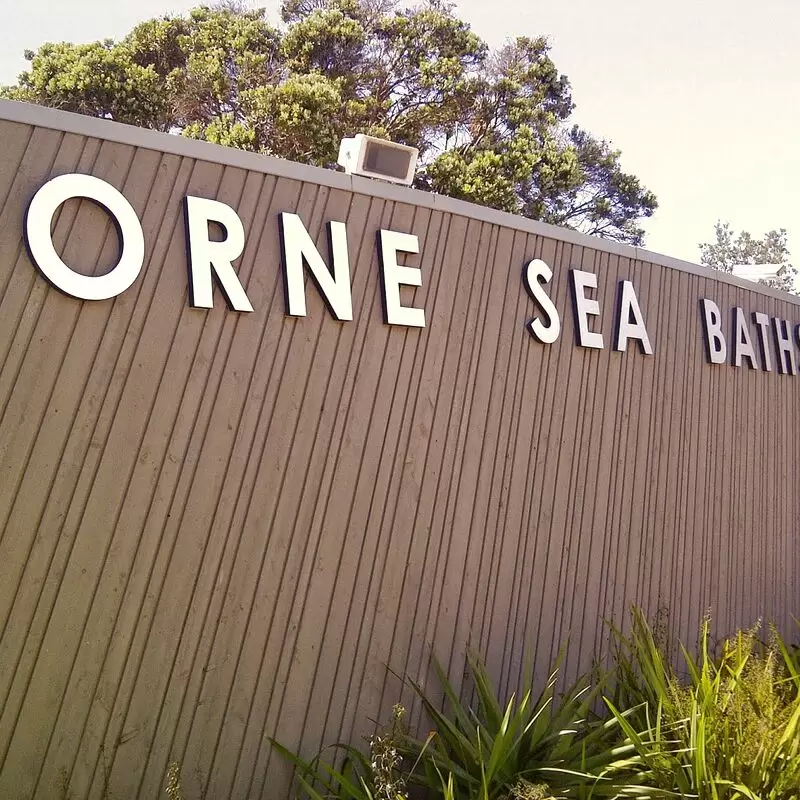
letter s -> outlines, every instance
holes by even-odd
[[[542,287],[552,279],[552,272],[549,266],[541,259],[533,259],[523,269],[523,282],[531,298],[536,302],[546,318],[545,323],[537,317],[528,322],[527,326],[532,336],[542,343],[551,344],[557,340],[560,334],[561,326],[559,314],[552,301]]]

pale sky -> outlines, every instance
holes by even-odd
[[[623,168],[637,175],[658,197],[660,207],[646,224],[648,249],[696,262],[699,258],[698,242],[711,240],[717,218],[760,236],[770,228],[788,228],[790,249],[800,254],[800,0],[672,0],[668,3],[643,0],[496,0],[459,0],[456,11],[491,45],[515,35],[549,35],[555,64],[572,82],[576,121],[596,135],[611,140],[623,153]],[[138,0],[134,3],[115,0],[30,0],[12,3],[7,0],[0,29],[0,83],[10,83],[25,66],[22,51],[52,40],[82,42],[124,35],[137,21],[168,12],[180,12],[200,3],[187,0]],[[278,0],[263,2],[272,17],[277,14]]]

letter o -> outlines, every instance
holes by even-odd
[[[50,282],[65,293],[85,300],[104,300],[118,295],[131,286],[140,273],[144,260],[144,237],[140,221],[131,205],[118,190],[103,180],[84,174],[65,174],[52,179],[42,186],[31,200],[25,218],[25,239],[33,262]],[[108,273],[98,276],[88,276],[76,272],[66,265],[54,248],[51,232],[52,219],[57,209],[66,201],[78,197],[89,199],[104,207],[115,221],[120,238],[120,257],[118,262]]]

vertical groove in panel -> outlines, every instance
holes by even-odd
[[[703,524],[702,513],[709,499],[708,494],[709,483],[708,462],[712,445],[709,437],[711,413],[713,407],[709,383],[711,370],[703,369],[702,363],[696,366],[696,384],[698,388],[698,397],[694,405],[697,424],[697,435],[692,437],[693,447],[693,461],[695,478],[692,482],[690,529],[696,533],[691,538],[692,549],[688,565],[701,564],[699,574],[689,582],[688,592],[690,616],[687,620],[687,625],[696,624],[694,608],[708,609],[708,604],[704,595],[708,588],[703,579],[703,568],[705,561],[705,543],[706,531]],[[717,365],[717,372],[728,368],[724,365]]]
[[[393,568],[388,569],[389,581],[385,580],[386,568],[381,582],[381,596],[397,597],[396,611],[387,615],[391,631],[386,651],[388,655],[387,663],[392,670],[401,676],[405,675],[409,643],[400,644],[400,650],[394,658],[399,628],[408,624],[399,617],[405,599],[405,589],[413,559],[412,554],[417,534],[417,519],[420,507],[420,499],[430,452],[430,443],[442,388],[442,379],[430,382],[437,384],[433,401],[428,395],[428,408],[420,408],[420,396],[425,388],[423,382],[435,368],[428,367],[429,359],[440,358],[444,364],[453,330],[452,320],[458,283],[443,281],[439,270],[432,301],[425,305],[430,311],[429,332],[425,340],[416,390],[411,411],[406,449],[399,452],[396,462],[399,466],[398,497],[408,483],[416,484],[418,491],[416,502],[410,503],[404,524],[399,525],[397,516],[400,503],[396,501],[390,527],[405,530],[408,542],[404,554],[401,546],[397,563],[403,564],[399,585],[394,592],[385,590],[386,582],[391,587]],[[470,226],[474,224],[473,235],[482,228],[479,223],[467,223],[459,244],[451,241],[454,232],[451,228],[443,242],[442,259],[447,263],[454,256],[459,271],[463,270],[470,240]],[[380,693],[385,699],[379,714],[380,720],[384,721],[390,713],[388,706],[392,705],[391,692],[397,691],[396,684],[390,686],[391,673],[387,670],[384,676]],[[444,341],[438,354],[435,336]],[[417,467],[415,458],[421,450],[421,466]],[[450,303],[442,314],[442,305],[445,301]],[[410,631],[402,630],[401,635],[410,636]],[[452,298],[447,299],[447,290],[452,291]],[[444,296],[445,300],[440,300],[440,291]],[[413,474],[416,470],[418,479]]]
[[[126,501],[135,491],[137,486],[137,470],[135,466],[128,473],[122,493],[123,499],[118,510],[115,518],[111,526],[114,534],[109,540],[104,550],[102,557],[102,563],[106,565],[114,547],[116,538],[120,529],[125,529],[121,524],[123,510],[126,506],[131,507]],[[157,389],[147,414],[145,420],[138,446],[135,451],[137,466],[142,464],[142,457],[144,454],[145,445],[152,422],[157,416],[155,412],[158,402],[158,396],[159,390]],[[178,398],[177,408],[181,408],[184,404],[189,386],[189,380],[187,375],[187,380],[182,384]],[[177,414],[172,418],[166,438],[168,442],[174,435],[179,419]],[[176,325],[173,330],[169,350],[172,351],[180,330],[180,325]],[[159,388],[163,383],[169,361],[164,362],[164,370],[161,375],[161,379],[159,382]],[[157,472],[163,469],[164,459],[166,455],[166,450],[163,456],[158,461]],[[98,578],[93,590],[93,599],[96,595],[100,586],[100,579]],[[85,516],[92,501],[92,497],[89,497],[83,511]],[[138,543],[142,532],[138,532],[137,542],[137,546],[134,550],[133,558],[135,559],[138,548]],[[111,771],[113,775],[113,763],[116,756],[116,748],[111,756]],[[144,504],[146,514],[152,500],[152,493],[150,500]],[[122,595],[124,596],[127,586],[123,584],[122,591]],[[84,625],[84,630],[90,618],[88,614]],[[195,348],[199,348],[201,339],[199,337]],[[98,752],[98,763],[102,755]],[[156,418],[156,425],[161,421]],[[99,767],[96,761],[95,770]],[[108,446],[109,438],[106,442],[106,446]],[[195,359],[196,357],[197,349],[195,349]],[[113,436],[113,431],[108,432]],[[130,573],[127,574],[129,579]],[[83,639],[83,632],[81,635]],[[104,753],[102,757],[105,758]]]
[[[425,587],[427,608],[420,601],[411,624],[413,628],[421,628],[414,658],[420,669],[420,674],[411,677],[421,682],[425,681],[429,659],[425,656],[435,644],[428,630],[441,597],[444,565],[446,561],[446,521],[452,507],[453,477],[458,471],[457,465],[463,456],[463,449],[466,438],[466,427],[475,387],[474,372],[477,368],[479,351],[483,337],[489,293],[488,289],[493,271],[492,254],[496,252],[496,242],[500,230],[492,225],[484,257],[475,260],[475,275],[481,275],[477,307],[470,303],[469,307],[475,310],[475,318],[484,322],[476,327],[470,351],[463,348],[467,337],[463,338],[458,360],[458,372],[461,373],[466,361],[467,369],[463,374],[461,394],[463,398],[458,406],[459,412],[454,416],[455,407],[451,406],[443,448],[444,464],[450,463],[450,467],[439,472],[433,498],[441,500],[432,510],[429,526],[430,536],[439,539],[432,558]],[[417,703],[411,718],[412,729],[416,729],[420,725],[421,705]],[[473,289],[478,282],[477,277],[473,282]]]
[[[314,681],[317,692],[310,693],[305,713],[304,732],[307,726],[308,713],[314,703],[329,701],[321,727],[323,732],[328,729],[330,715],[337,702],[330,687],[338,684],[343,654],[347,646],[346,636],[340,636],[337,642],[330,632],[349,628],[348,624],[357,593],[349,578],[342,578],[343,569],[346,573],[351,568],[345,556],[348,544],[346,535],[334,550],[336,565],[331,597],[321,627],[323,633],[315,663],[314,674],[318,676],[320,663],[328,663],[325,658],[333,652],[336,666],[329,672],[329,678]],[[343,329],[337,337],[335,356],[331,361],[332,372],[344,360],[345,389],[339,397],[334,413],[333,431],[324,460],[324,499],[318,498],[313,511],[314,529],[324,525],[334,516],[335,498],[343,490],[336,468],[346,451],[348,424],[356,388],[356,379],[364,344],[363,325],[347,354],[346,352],[349,333]],[[368,281],[367,269],[371,265],[373,240],[365,231],[357,246],[355,286],[359,287],[361,301],[371,297],[373,305],[376,298]],[[366,219],[371,220],[378,203],[371,201],[367,210]],[[331,614],[338,612],[344,615],[344,623],[331,623]],[[314,558],[317,559],[324,537],[323,531],[316,544]],[[346,519],[350,519],[355,498],[354,493],[349,500]],[[346,602],[337,603],[336,599],[343,591]],[[335,731],[341,730],[342,718],[334,726]],[[318,740],[310,748],[322,746]],[[353,217],[351,205],[348,221]],[[351,526],[345,522],[346,533]],[[310,582],[305,594],[310,590]]]
[[[141,589],[134,588],[142,582],[141,576],[144,567],[147,571],[147,579],[149,582],[155,563],[155,559],[146,549],[142,549],[137,545],[133,554],[132,567],[124,587],[125,595],[130,597],[136,608],[133,624],[135,625],[140,619],[145,599],[143,595],[133,600]],[[233,336],[233,332],[238,326],[241,316],[237,315],[226,319],[225,324],[221,329],[219,339],[213,355],[212,364],[223,364],[227,361]],[[140,541],[149,541],[150,537],[148,533],[150,527],[149,522],[157,512],[156,508],[157,498],[155,494],[151,494],[144,514],[141,521]],[[161,456],[158,464],[159,476],[159,482],[166,486],[168,482],[167,476],[169,469],[169,447],[166,446]],[[202,402],[197,420],[198,425],[205,425],[203,432],[199,438],[202,442],[209,431],[211,416],[210,410],[203,412]],[[210,369],[206,380],[217,385],[209,392],[203,391],[204,398],[208,396],[214,398],[209,402],[214,403],[220,389],[220,383],[219,378],[214,378],[214,369]],[[108,730],[113,718],[109,712],[106,717],[105,726],[100,741],[109,741]],[[126,663],[132,647],[134,636],[129,633],[124,636],[130,641],[124,657]],[[195,427],[189,437],[189,448],[196,438]],[[261,178],[255,178],[253,183],[257,182],[257,188],[261,187]],[[117,693],[115,693],[112,702],[112,707],[117,701]],[[243,191],[247,191],[247,182],[243,182]],[[242,277],[247,278],[247,272],[239,272]],[[176,483],[172,492],[177,491],[179,487]],[[137,571],[136,567],[137,563],[143,565]],[[184,455],[183,462],[191,461]],[[174,439],[174,429],[169,438]],[[134,659],[135,663],[140,664],[139,659]],[[130,583],[135,575],[135,583]],[[109,657],[107,652],[104,664]],[[195,456],[195,463],[199,460]],[[150,564],[146,561],[150,557]],[[97,770],[98,764],[93,768]],[[208,409],[208,403],[204,406]]]
[[[99,337],[90,363],[81,386],[81,396],[86,397],[93,375],[97,372],[98,362],[103,352],[104,341],[111,326],[111,316],[121,304],[115,304],[111,308],[103,326],[103,337]],[[147,174],[145,166],[149,160],[152,164],[152,172],[157,171],[159,158],[148,151],[137,151],[131,160],[127,177],[122,180],[123,187],[130,176],[137,158],[140,154],[145,164],[140,164],[136,174],[137,181]],[[76,405],[75,414],[72,420],[69,435],[65,437],[59,461],[63,461],[63,455],[69,444],[70,437],[76,429],[77,419],[80,414],[81,408]],[[66,746],[76,746],[82,736],[75,738],[70,734],[65,734],[57,721],[53,731],[58,730],[62,741],[69,744]],[[149,204],[151,197],[151,191],[155,181],[149,176],[145,184],[146,189],[142,194],[143,205]],[[52,766],[53,758],[49,753],[48,746],[48,755],[42,765],[43,772],[40,773],[39,782],[41,783],[45,768],[50,767],[50,773],[54,772],[56,768]],[[95,593],[90,600],[87,609],[87,620],[84,626],[85,630],[94,606],[94,599],[99,583],[95,587]],[[76,330],[84,320],[84,311],[89,311],[88,307],[83,305],[82,312],[76,322]],[[54,472],[48,493],[48,503],[56,482],[57,476]],[[78,701],[78,695],[71,693],[67,687],[65,695],[70,694],[71,704]],[[140,199],[133,190],[135,188],[130,186],[129,196],[135,199],[137,206]],[[67,713],[73,715],[83,712],[83,707],[77,713],[72,709],[68,709]],[[59,766],[58,769],[66,769],[70,775],[72,770],[66,767]],[[132,291],[134,295],[138,295],[138,287]],[[97,636],[99,632],[92,627],[93,634]],[[57,719],[61,718],[61,709],[58,710]],[[87,321],[87,325],[93,324],[94,320],[92,319]],[[110,238],[114,239],[114,233],[111,231]],[[80,683],[85,685],[82,675]],[[74,671],[74,662],[70,674]],[[80,352],[83,348],[77,347]],[[65,359],[66,364],[69,353]],[[88,717],[88,705],[86,711]],[[80,639],[84,638],[82,633]]]
[[[33,403],[29,403],[24,414],[31,416],[36,413],[35,432],[29,437],[29,441],[24,447],[22,460],[23,466],[15,486],[9,506],[12,511],[21,487],[34,450],[34,446],[45,415],[58,385],[64,368],[63,354],[68,351],[78,323],[79,310],[75,310],[71,318],[64,316],[66,333],[63,338],[67,341],[56,358],[54,379],[50,383],[42,370],[30,377],[32,386],[28,393],[37,395],[38,410]],[[36,654],[33,660],[33,667],[26,678],[21,679],[20,703],[9,727],[10,731],[8,743],[0,756],[0,772],[4,769],[21,717],[25,710],[24,699],[28,697],[34,678],[41,667],[41,656],[46,635],[50,628],[53,615],[59,597],[64,590],[66,571],[60,575],[55,575],[54,580],[56,584],[49,609],[45,608],[43,626],[44,634],[35,648]],[[36,758],[42,760],[29,765],[26,769],[24,779],[30,782],[34,777],[34,768],[36,773],[32,789],[35,794],[38,783],[38,777],[43,767],[47,749],[55,727],[52,728],[46,742],[44,752],[40,752],[42,739],[37,737],[33,721],[23,726],[16,738],[17,743],[28,739],[29,746],[37,747]],[[39,307],[29,334],[25,350],[31,350],[31,342],[42,318],[49,299],[53,317],[59,314],[54,308],[59,306],[61,298],[54,291],[48,291]],[[102,253],[112,229],[110,222],[107,218],[104,223],[99,252]],[[51,677],[43,677],[41,681],[51,695],[58,692],[55,680]],[[13,396],[14,390],[18,385],[19,376],[23,373],[25,365],[24,359],[20,359],[19,367],[16,372],[9,399]],[[67,240],[81,211],[80,206],[68,223]],[[60,711],[63,695],[48,698],[50,702],[57,705],[56,715]],[[102,161],[103,148],[99,147],[91,167],[98,167],[98,160]],[[124,170],[122,184],[126,181],[134,156],[130,154],[128,165]],[[34,388],[42,389],[39,385],[40,381],[45,381],[51,385],[42,391],[34,392]],[[30,632],[31,617],[25,635],[26,640]],[[44,721],[38,714],[36,722],[40,726]],[[22,650],[15,666],[15,673],[19,666]],[[48,578],[50,573],[51,556],[48,566]],[[107,149],[112,151],[116,148],[111,144]],[[38,600],[44,590],[43,581]],[[73,586],[65,587],[73,591],[77,587]],[[68,553],[72,553],[72,546],[68,546]],[[63,670],[59,670],[59,677],[63,675]],[[58,352],[54,347],[51,355]],[[8,411],[9,406],[5,406],[4,413]],[[21,584],[17,583],[17,593]],[[70,641],[67,647],[75,644]],[[85,211],[87,204],[82,204]],[[63,662],[59,658],[59,665]]]
[[[182,535],[188,536],[183,521],[187,512],[191,486],[194,480],[199,462],[197,458],[193,469],[184,482],[185,490],[183,499],[178,501],[179,509],[175,525],[175,535],[167,559],[167,563],[159,588],[159,593],[169,588],[167,580],[169,569],[173,567],[177,544]],[[179,646],[174,648],[172,654],[168,659],[167,678],[162,690],[164,698],[172,691],[172,680],[180,653],[180,645],[184,644],[184,634],[187,628],[193,622],[189,606],[185,605],[176,639]],[[146,750],[143,755],[143,763],[149,765],[154,746],[161,726],[165,708],[162,703],[157,713]],[[145,784],[149,776],[148,772],[143,769],[139,779],[136,797],[145,791]],[[190,598],[197,590],[197,578],[200,572],[200,563],[190,586],[185,591]],[[282,383],[283,371],[286,365],[285,358],[280,367],[281,373],[277,382],[278,387]],[[168,628],[171,622],[165,616],[159,623]],[[321,193],[318,189],[313,191],[315,204]],[[272,423],[273,417],[270,411],[268,426]],[[152,627],[147,635],[149,640],[153,634]],[[201,563],[205,549],[204,547],[199,558]],[[220,182],[225,177],[221,173]],[[284,471],[282,480],[286,480]],[[262,451],[259,458],[264,457]],[[297,330],[294,325],[292,331]]]
[[[385,516],[392,502],[391,488],[395,472],[394,462],[391,456],[392,452],[402,450],[397,443],[402,436],[406,409],[411,392],[408,385],[410,365],[414,363],[420,340],[421,331],[409,330],[401,331],[395,328],[389,330],[386,336],[386,346],[389,351],[393,346],[398,354],[398,368],[391,386],[391,398],[388,404],[387,424],[384,432],[378,464],[388,463],[386,470],[386,490],[380,512],[378,542],[367,592],[380,587],[394,529],[391,525],[384,525]],[[276,719],[294,727],[293,713],[284,711],[284,703],[288,693],[283,693],[276,709]],[[355,504],[353,498],[347,505],[342,533],[346,536],[352,524],[352,517]],[[309,575],[306,591],[310,590],[317,576],[317,592],[321,589],[319,582],[325,580],[326,576],[320,564],[316,569],[316,576]],[[304,610],[301,606],[298,610],[298,634],[290,648],[294,655],[297,641],[301,638],[300,622]],[[410,229],[414,229],[417,210],[400,209],[412,215]],[[311,681],[319,666],[319,654],[312,659],[313,669]],[[337,548],[336,569],[341,569],[341,550]],[[367,639],[369,651],[373,629],[370,625]],[[307,718],[309,707],[306,701],[303,710],[303,720]],[[354,484],[358,486],[364,473],[361,469]],[[303,734],[302,725],[298,729],[298,743],[302,741]],[[306,629],[313,630],[316,623],[309,622]],[[314,645],[309,641],[303,645],[313,650]],[[366,525],[371,525],[373,521],[371,513]],[[396,214],[400,206],[395,206],[392,214]],[[380,394],[380,381],[376,387],[376,392]],[[325,592],[321,599],[331,596]],[[404,361],[406,377],[403,381]],[[316,556],[316,551],[312,556],[312,563]]]
[[[525,440],[528,444],[527,455],[521,457],[523,468],[518,471],[520,498],[519,532],[515,570],[510,600],[509,613],[504,639],[502,659],[503,669],[499,680],[511,687],[521,685],[523,664],[516,671],[513,667],[514,651],[523,650],[521,661],[526,661],[533,637],[525,628],[525,616],[521,611],[524,597],[526,610],[529,604],[523,590],[528,583],[527,578],[529,560],[527,556],[529,541],[535,538],[536,532],[531,532],[528,521],[530,510],[529,492],[533,491],[536,475],[530,467],[536,451],[535,442],[542,427],[541,410],[547,391],[549,370],[552,360],[549,356],[554,344],[548,345],[538,342],[526,330],[526,336],[530,336],[522,351],[525,364],[525,376],[523,382],[523,397],[527,391],[529,403],[519,411],[526,424],[530,424],[530,438],[526,435]],[[550,249],[548,243],[537,237],[533,246],[531,256],[540,258],[549,264],[552,260],[548,253]],[[550,282],[549,295],[555,302],[561,289],[562,282]],[[528,378],[528,366],[538,360],[539,371],[532,367]],[[535,392],[530,391],[529,380],[535,382]],[[563,302],[561,306],[560,314],[565,314]],[[517,623],[523,620],[520,631]],[[566,335],[562,326],[562,336]],[[531,318],[530,312],[525,321]]]
[[[147,759],[160,758],[158,767],[149,771],[154,775],[166,768],[165,754],[171,753],[174,740],[179,727],[189,681],[183,679],[172,692],[172,675],[183,668],[190,675],[194,675],[196,654],[206,622],[211,597],[202,600],[204,594],[212,595],[208,581],[208,573],[217,574],[215,566],[216,554],[211,537],[214,521],[221,498],[221,492],[196,489],[205,477],[202,465],[204,458],[211,460],[215,457],[206,444],[211,441],[217,426],[211,425],[216,413],[223,419],[224,410],[217,410],[226,364],[230,358],[236,330],[253,319],[249,315],[236,315],[235,320],[227,317],[216,336],[211,364],[202,393],[201,410],[198,421],[203,426],[199,434],[194,427],[188,439],[193,466],[187,482],[178,524],[181,529],[189,528],[202,533],[203,545],[195,579],[191,589],[188,604],[192,610],[191,619],[195,629],[189,627],[190,620],[188,614],[180,635],[181,644],[186,643],[177,653],[170,676],[168,692],[170,711],[169,721],[160,720],[156,727],[157,733]],[[255,178],[249,187],[249,178],[242,182],[240,204],[247,195],[249,209],[264,185],[259,178]],[[247,269],[238,271],[246,284],[253,273]],[[144,793],[150,794],[158,788],[150,786]],[[159,756],[152,755],[156,748],[163,751]],[[233,426],[229,417],[226,424],[229,431]],[[205,501],[211,508],[201,506]],[[256,238],[251,230],[252,243]],[[189,664],[188,669],[183,666],[187,660]]]
[[[228,531],[235,532],[242,524],[239,510],[251,495],[254,484],[254,467],[262,457],[264,443],[260,443],[262,420],[268,420],[269,393],[260,386],[274,383],[269,379],[275,369],[283,369],[285,354],[281,355],[271,346],[273,337],[280,336],[280,331],[270,324],[273,318],[270,314],[262,325],[255,351],[256,358],[247,386],[246,397],[254,392],[254,399],[261,395],[261,401],[244,406],[240,431],[236,432],[232,455],[240,477],[231,476],[231,481],[236,487],[236,492],[227,504],[230,508],[226,512]],[[246,581],[233,582],[241,546],[247,548],[249,541],[242,531],[238,537],[232,539],[232,555],[222,554],[227,563],[228,575],[219,603],[214,635],[208,647],[202,672],[203,677],[215,667],[210,661],[213,656],[216,639],[225,605],[232,593],[245,590]],[[257,252],[261,252],[270,237],[266,232],[271,229],[269,216],[265,218]],[[269,207],[280,206],[285,195],[277,182]],[[269,301],[265,306],[270,309],[277,303],[277,278],[271,288],[267,289]],[[179,751],[180,761],[185,762],[189,730]],[[299,191],[292,191],[291,195],[296,203],[299,197]],[[260,367],[266,363],[265,376],[260,375]],[[224,548],[228,548],[228,537],[226,533]],[[265,384],[258,383],[261,377],[265,378]],[[198,687],[194,692],[200,692],[202,687]]]

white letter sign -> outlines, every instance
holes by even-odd
[[[245,241],[244,231],[240,218],[232,208],[222,202],[187,195],[185,199],[185,207],[190,283],[190,305],[199,308],[213,308],[212,270],[215,273],[230,308],[237,311],[252,312],[253,308],[237,276],[232,264],[243,252]],[[226,238],[219,242],[209,240],[209,222],[216,222],[225,229]]]
[[[385,323],[425,328],[425,309],[401,306],[399,286],[403,285],[422,286],[421,269],[397,264],[397,252],[419,253],[418,236],[387,230],[380,230],[379,234],[382,287]]]
[[[345,223],[329,221],[328,230],[333,273],[329,271],[299,216],[293,213],[282,212],[280,218],[287,313],[293,316],[306,316],[306,303],[303,261],[308,265],[310,274],[331,314],[339,321],[351,321],[353,317],[348,250]]]
[[[722,317],[719,307],[711,300],[703,297],[700,302],[701,306],[703,323],[703,330],[708,361],[713,364],[724,364],[727,357],[727,347],[725,337],[722,331]]]
[[[573,269],[569,271],[572,283],[574,309],[577,326],[578,342],[580,346],[599,349],[604,347],[602,333],[594,332],[589,329],[588,316],[598,316],[600,312],[599,302],[595,299],[587,297],[584,292],[586,288],[597,289],[597,277],[594,273]]]
[[[542,259],[534,259],[527,264],[523,270],[523,281],[526,289],[532,298],[539,306],[546,318],[546,323],[537,317],[528,323],[528,328],[532,336],[542,343],[552,344],[558,339],[561,327],[559,314],[552,301],[543,288],[543,284],[549,283],[552,278],[552,270]]]
[[[33,262],[53,285],[62,291],[77,298],[89,300],[104,300],[118,295],[131,286],[138,276],[144,262],[144,239],[140,221],[131,205],[118,190],[103,180],[85,174],[65,174],[52,179],[38,190],[31,201],[25,217],[25,238]],[[51,232],[52,219],[59,206],[68,200],[81,197],[90,199],[104,207],[112,215],[120,236],[120,257],[115,267],[105,274],[97,276],[84,275],[76,272],[64,263],[54,248]]]
[[[621,352],[626,351],[628,339],[638,339],[640,349],[643,354],[652,355],[653,351],[645,325],[644,319],[640,308],[633,284],[630,280],[622,280],[620,284],[620,296],[618,312],[618,325],[615,349]]]
[[[733,309],[733,364],[736,368],[741,367],[744,358],[748,358],[750,369],[758,369],[755,349],[753,346],[744,312],[740,306]]]

